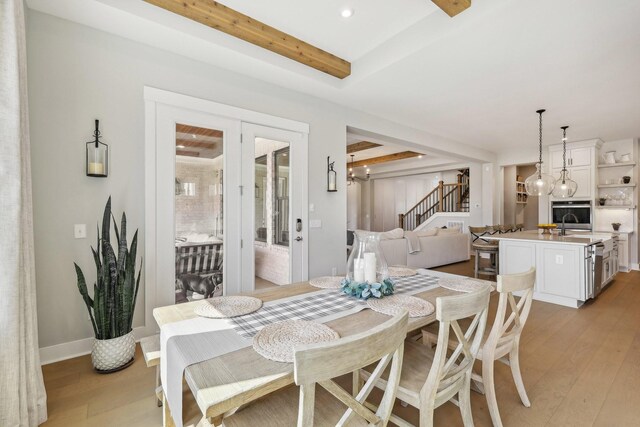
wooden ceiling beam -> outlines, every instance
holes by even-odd
[[[201,148],[208,149],[215,149],[219,144],[216,142],[210,142],[194,139],[176,139],[176,146],[181,145],[185,147]]]
[[[181,133],[195,135],[212,137],[223,138],[223,131],[212,129],[204,128],[177,123],[176,126],[176,133]]]
[[[350,75],[351,71],[351,64],[347,61],[268,25],[212,0],[143,0],[149,3],[240,39],[278,54],[335,77],[342,79]]]
[[[381,146],[382,145],[377,143],[366,141],[362,141],[355,143],[347,146],[347,154],[351,154],[352,153],[369,149],[374,148]]]
[[[200,153],[199,152],[189,151],[180,150],[176,150],[176,155],[186,156],[191,157],[200,157]]]
[[[433,0],[431,1],[451,17],[453,17],[462,12],[471,6],[471,0]]]
[[[405,151],[377,157],[356,161],[354,161],[353,164],[349,161],[347,163],[347,167],[355,167],[366,166],[400,160],[417,157],[423,155],[412,151]]]

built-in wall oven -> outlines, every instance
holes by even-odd
[[[590,201],[570,200],[572,201],[553,201],[551,207],[552,219],[552,223],[561,224],[564,216],[567,229],[586,230],[592,230],[592,206]]]

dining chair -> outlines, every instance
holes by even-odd
[[[502,424],[497,403],[494,378],[494,361],[499,361],[510,366],[512,374],[520,399],[525,407],[531,407],[524,385],[519,364],[519,350],[520,338],[531,308],[536,275],[536,271],[533,267],[526,272],[517,274],[501,275],[497,277],[497,290],[499,294],[498,306],[493,326],[478,355],[478,359],[482,361],[482,377],[474,373],[471,377],[474,381],[485,394],[494,427],[501,427]],[[520,300],[516,303],[513,292],[521,292]]]
[[[445,297],[436,298],[436,318],[439,322],[439,332],[435,350],[414,341],[406,340],[404,350],[404,362],[397,391],[397,398],[419,410],[419,427],[433,426],[434,409],[451,400],[459,406],[465,427],[473,426],[470,397],[470,388],[472,368],[480,347],[486,324],[490,290],[487,289],[471,293]],[[374,385],[384,391],[388,385],[393,386],[394,376],[385,373]],[[354,379],[354,383],[370,380],[377,371],[367,368],[354,374],[362,377]],[[392,413],[390,421],[401,427],[412,426],[407,421]],[[458,321],[472,316],[473,320],[464,333]],[[452,353],[448,354],[449,336],[454,337],[458,343]],[[367,382],[362,390],[366,389]]]
[[[472,372],[472,381],[481,393],[485,394],[494,427],[502,427],[495,390],[494,371],[494,361],[499,361],[510,366],[512,374],[520,399],[525,407],[530,407],[530,402],[526,393],[521,373],[519,361],[519,348],[520,338],[531,308],[536,272],[534,267],[526,272],[515,274],[497,276],[497,283],[496,288],[499,294],[499,299],[494,322],[491,329],[488,333],[476,358],[482,361],[482,376]],[[427,330],[423,330],[423,342],[432,343],[437,341],[439,337]],[[449,349],[455,349],[457,342],[449,340]],[[522,292],[517,304],[513,292]]]
[[[322,427],[371,425],[386,426],[389,420],[395,399],[402,367],[404,344],[408,322],[408,313],[405,309],[402,313],[366,332],[346,337],[332,342],[304,345],[295,348],[294,361],[294,381],[300,387],[293,387],[273,393],[228,417],[223,420],[224,427],[274,426]],[[378,362],[370,378],[355,397],[338,385],[332,379],[358,370],[377,361]],[[364,405],[365,401],[374,387],[375,383],[387,369],[389,387],[385,390],[380,404],[375,411]]]

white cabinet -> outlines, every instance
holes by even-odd
[[[579,300],[584,300],[584,286],[581,280],[581,275],[584,263],[583,258],[584,249],[580,246],[560,245],[556,244],[546,245],[542,244],[538,246],[538,260],[537,264],[538,268],[537,274],[540,278],[538,287],[535,291],[551,296],[564,297]]]
[[[625,272],[629,271],[629,247],[628,234],[624,233],[619,234],[618,249],[618,267],[620,271],[625,271]]]
[[[566,168],[570,176],[578,185],[577,191],[572,199],[590,199],[592,200],[596,198],[596,169],[597,163],[596,154],[598,149],[601,144],[599,140],[572,143],[568,143],[566,151]],[[549,146],[549,152],[551,171],[552,175],[557,179],[560,177],[560,173],[563,167],[563,149],[562,144]]]
[[[592,164],[592,155],[596,151],[592,148],[589,147],[585,148],[581,148],[567,149],[566,154],[566,164],[568,170],[570,167],[591,166]],[[551,165],[552,169],[562,169],[563,165],[563,152],[561,146],[558,150],[556,145],[551,153]]]

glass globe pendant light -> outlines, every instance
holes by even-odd
[[[568,198],[572,197],[576,192],[578,187],[576,182],[570,179],[569,174],[566,168],[566,140],[567,142],[566,131],[569,126],[564,126],[560,128],[563,130],[563,168],[560,173],[560,178],[556,182],[555,187],[552,194],[556,198]]]
[[[542,172],[542,114],[547,110],[541,109],[536,111],[539,116],[539,161],[536,165],[536,172],[525,180],[525,188],[528,195],[533,196],[539,196],[551,194],[554,189],[556,180],[552,176]]]

